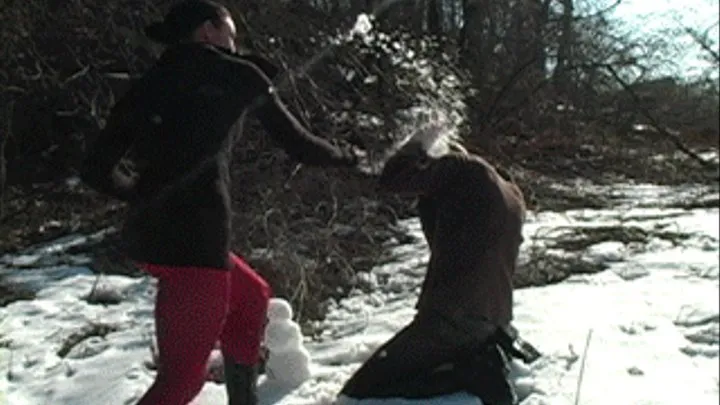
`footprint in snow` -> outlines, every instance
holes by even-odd
[[[619,328],[622,332],[631,335],[637,335],[643,332],[647,332],[655,330],[656,326],[652,325],[642,322],[633,322],[628,325],[620,325]]]
[[[76,360],[85,359],[98,355],[106,350],[110,348],[110,343],[103,338],[98,336],[92,336],[80,342],[71,349],[70,350],[65,357]]]
[[[632,376],[642,376],[644,375],[644,371],[643,371],[639,368],[635,366],[634,366],[627,369],[628,374]]]

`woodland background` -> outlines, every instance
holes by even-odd
[[[531,208],[548,210],[605,205],[606,197],[584,192],[580,181],[673,184],[718,182],[718,163],[700,152],[718,148],[720,54],[716,26],[687,26],[677,23],[642,37],[611,15],[619,3],[597,0],[398,0],[387,2],[352,0],[244,0],[225,2],[233,12],[247,48],[261,53],[284,70],[293,71],[283,94],[298,115],[320,136],[358,141],[378,153],[409,130],[419,111],[437,110],[461,132],[470,150],[485,156],[519,182]],[[17,252],[34,244],[74,232],[93,232],[120,225],[125,205],[69,181],[112,105],[161,51],[142,36],[142,26],[160,17],[172,2],[165,0],[0,0],[0,205],[0,254]],[[299,167],[269,141],[258,125],[253,125],[235,147],[235,246],[271,282],[277,294],[291,299],[303,319],[321,318],[327,298],[343,296],[352,287],[363,287],[360,273],[387,259],[387,247],[408,238],[396,226],[397,220],[414,215],[412,200],[378,195],[369,183],[343,175],[342,171]],[[539,255],[533,267],[518,273],[518,287],[559,281],[579,268],[548,261]],[[86,248],[95,256],[94,270],[104,273],[135,273],[114,248],[114,232]],[[377,14],[371,34],[329,47],[348,33],[360,12]],[[683,57],[692,51],[707,69],[691,76],[684,75]],[[0,295],[12,292],[10,288],[0,282]],[[309,67],[306,63],[320,54],[321,58]],[[683,47],[672,40],[686,38]]]

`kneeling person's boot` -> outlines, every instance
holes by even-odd
[[[241,364],[235,364],[231,362],[225,362],[224,367],[225,381],[228,398],[228,405],[258,405],[257,389],[258,369],[257,365],[250,366]]]
[[[461,364],[461,374],[465,380],[465,388],[468,392],[481,398],[482,402],[487,405],[517,405],[517,396],[511,383],[508,379],[508,369],[507,358],[499,347],[492,345],[474,356],[471,356]]]

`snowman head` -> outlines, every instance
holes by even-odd
[[[267,314],[268,319],[270,322],[275,321],[291,320],[293,315],[292,307],[287,300],[280,298],[271,298],[269,302]]]

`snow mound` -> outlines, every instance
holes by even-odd
[[[660,227],[687,233],[689,239],[644,250],[624,249],[615,240],[587,249],[592,259],[607,262],[607,272],[576,276],[556,285],[516,290],[514,324],[521,336],[539,349],[544,355],[531,365],[512,363],[511,374],[521,405],[572,405],[579,390],[582,405],[629,404],[662,405],[688,404],[717,405],[719,401],[720,304],[718,294],[720,211],[716,208],[669,209],[640,207],[638,202],[666,201],[673,190],[662,187],[631,185],[622,194],[628,202],[616,209],[529,213],[526,229],[527,249],[539,242],[535,237],[539,229],[561,229],[573,226],[618,225],[619,216],[644,229]],[[101,284],[123,298],[111,305],[99,304],[87,299],[99,279],[86,267],[71,265],[27,269],[7,265],[33,262],[25,257],[7,255],[0,264],[0,278],[36,291],[35,299],[17,301],[0,308],[0,405],[134,405],[154,379],[154,369],[147,366],[154,329],[153,311],[156,290],[154,279],[105,275]],[[333,405],[342,386],[372,353],[411,320],[428,255],[419,223],[414,218],[401,224],[417,237],[415,241],[393,249],[399,259],[372,269],[373,290],[359,291],[331,304],[325,320],[316,326],[324,332],[311,341],[303,339],[300,328],[292,320],[292,308],[285,300],[273,299],[268,312],[267,342],[269,346],[268,373],[258,380],[259,405]],[[343,397],[337,398],[337,405],[430,405],[481,404],[476,398],[460,393],[427,400],[388,399],[359,401]],[[207,382],[192,405],[222,405],[228,403],[224,385]],[[215,369],[222,363],[218,351],[209,358]],[[583,368],[582,389],[576,388]]]

